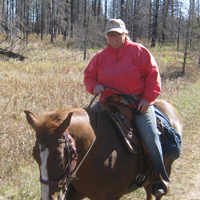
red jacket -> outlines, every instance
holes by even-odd
[[[161,92],[161,81],[159,72],[157,64],[154,58],[151,54],[143,45],[126,40],[124,46],[119,49],[114,49],[109,45],[104,49],[97,53],[92,59],[86,69],[84,73],[85,73],[84,83],[88,92],[94,95],[94,88],[100,84],[105,87],[112,87],[117,89],[128,95],[133,94],[137,95],[143,93],[143,95],[137,98],[139,100],[142,98],[148,100],[151,105]],[[114,93],[119,93],[110,89],[109,89],[102,93],[102,100]]]

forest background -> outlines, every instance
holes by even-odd
[[[6,40],[11,39],[11,45],[0,49],[3,54],[14,49],[17,43],[21,40],[27,44],[29,40],[29,34],[35,34],[40,35],[42,41],[45,35],[51,35],[51,44],[58,36],[62,36],[64,41],[68,40],[68,47],[78,48],[84,50],[84,59],[86,59],[88,48],[100,48],[105,45],[105,38],[102,34],[105,28],[105,24],[109,18],[121,18],[125,23],[129,31],[129,35],[132,41],[144,40],[151,44],[151,48],[157,45],[164,46],[170,44],[176,44],[178,51],[181,45],[184,45],[185,51],[183,67],[183,74],[185,71],[185,64],[187,56],[188,45],[190,45],[192,52],[198,53],[200,66],[200,43],[199,29],[200,25],[199,10],[200,9],[199,0],[179,1],[181,0],[0,0],[0,10],[1,32],[6,36]],[[26,53],[26,48],[22,47],[17,53]]]
[[[148,47],[156,59],[162,76],[163,93],[158,97],[171,100],[183,119],[184,131],[182,156],[174,163],[172,172],[170,193],[163,199],[199,199],[200,193],[199,183],[200,179],[199,173],[200,165],[200,141],[199,137],[200,129],[200,111],[199,99],[200,81],[199,77],[200,65],[200,25],[199,0],[182,1],[176,0],[0,0],[0,96],[0,199],[40,199],[39,170],[31,155],[35,139],[35,134],[30,128],[25,118],[24,110],[29,110],[36,114],[54,109],[77,107],[87,107],[93,97],[87,93],[83,84],[83,72],[91,58],[101,49],[106,46],[106,39],[103,34],[107,20],[111,18],[122,18],[126,24],[131,39]],[[123,197],[123,199],[143,199],[145,195],[142,189]]]

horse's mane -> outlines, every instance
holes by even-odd
[[[86,114],[84,110],[80,108],[71,108],[69,109],[65,109],[53,111],[45,112],[46,113],[41,113],[39,117],[39,125],[37,128],[37,133],[41,133],[45,135],[52,135],[54,131],[60,124],[66,118],[70,112],[73,112],[73,116],[85,116]]]

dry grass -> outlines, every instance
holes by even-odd
[[[77,107],[85,107],[90,103],[92,96],[87,93],[83,84],[83,72],[90,59],[95,52],[91,52],[87,61],[82,61],[83,53],[72,49],[68,51],[64,45],[61,47],[54,45],[34,42],[29,44],[31,51],[25,56],[29,57],[22,62],[2,57],[0,59],[0,81],[1,85],[0,96],[0,139],[1,143],[0,150],[0,199],[40,199],[40,188],[38,167],[32,157],[32,149],[35,139],[34,133],[30,128],[25,118],[24,110],[29,110],[36,114],[54,109]],[[187,76],[177,78],[178,74],[181,70],[181,65],[179,62],[183,53],[166,50],[152,50],[160,67],[161,73],[163,77],[163,92],[160,98],[168,99],[172,101],[184,120],[184,135],[183,150],[181,158],[175,162],[173,169],[171,180],[171,189],[169,195],[163,199],[199,199],[199,187],[197,183],[200,181],[200,177],[198,172],[199,166],[199,152],[200,148],[199,137],[200,128],[199,99],[200,81],[198,78],[199,73],[193,65],[193,60],[191,60],[187,67]],[[126,196],[122,199],[140,199],[144,198],[144,191],[141,189],[134,193]]]

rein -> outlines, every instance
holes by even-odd
[[[97,123],[96,132],[95,138],[90,146],[87,151],[83,158],[79,164],[76,168],[74,172],[73,171],[72,175],[70,175],[68,179],[68,183],[66,188],[67,188],[69,184],[74,178],[77,179],[76,174],[78,170],[81,166],[87,156],[92,148],[96,140],[98,131],[99,124],[100,118],[100,111],[99,109],[98,115],[98,119]],[[89,108],[95,99],[97,95],[95,95],[95,96],[92,100],[88,107]],[[101,95],[102,97],[102,93],[101,91]]]
[[[121,91],[115,88],[111,87],[104,87],[105,91],[107,89],[111,89],[116,91],[120,93],[118,94],[113,94],[107,97],[104,101],[106,101],[116,97],[121,97],[122,99],[122,97],[126,100],[128,104],[124,104],[126,105],[130,105],[131,107],[131,109],[134,115],[138,115],[141,113],[136,109],[138,108],[134,108],[133,104],[137,105],[135,106],[137,107],[139,103],[137,100],[138,99],[133,98],[133,96],[132,95],[128,95]],[[88,107],[92,106],[91,105],[94,101],[98,95],[96,94],[92,100]],[[140,94],[134,96],[138,97],[142,95],[144,93],[140,93]],[[100,98],[100,105],[101,103],[101,96]],[[102,93],[101,91],[101,95],[102,97]]]

